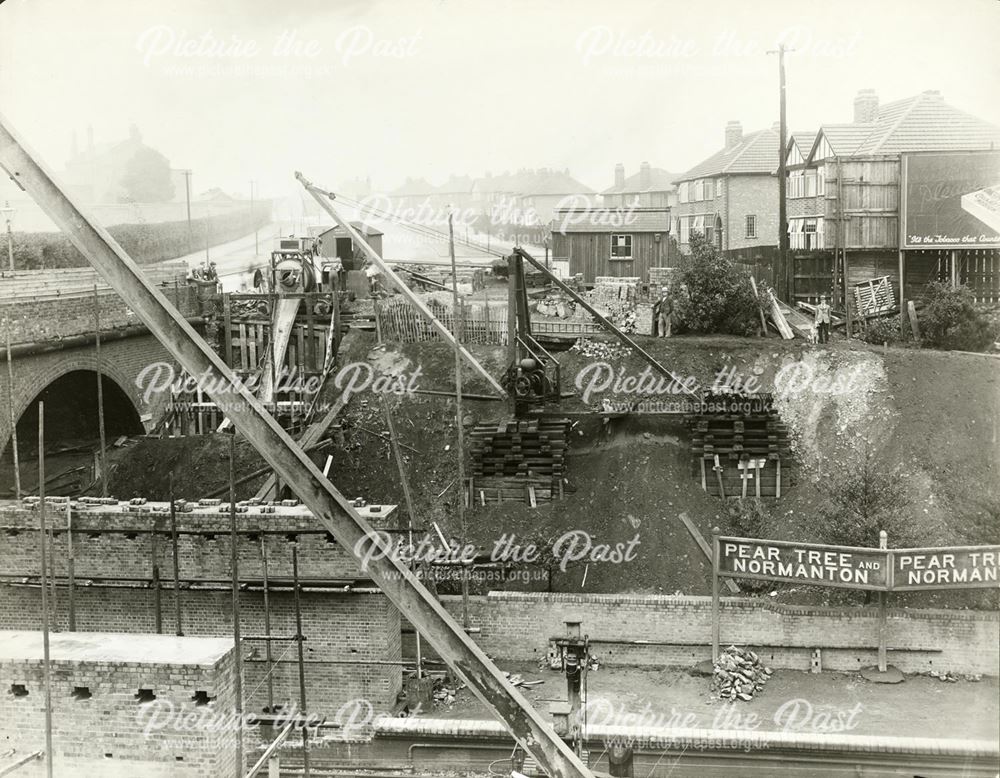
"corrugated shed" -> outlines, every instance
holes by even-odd
[[[569,233],[635,233],[644,232],[661,233],[670,231],[670,208],[657,208],[655,209],[610,209],[560,210],[555,212],[553,219],[553,231]]]

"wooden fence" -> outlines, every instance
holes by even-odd
[[[774,290],[779,299],[791,305],[800,301],[815,302],[821,294],[831,295],[834,291],[834,253],[830,251],[787,251],[785,262],[781,263],[777,246],[750,249],[738,249],[727,252],[729,257],[744,267],[754,278],[758,284],[765,284]]]
[[[438,333],[427,320],[405,303],[376,301],[375,314],[382,337],[386,340],[402,342],[418,342],[442,339]],[[508,307],[505,303],[461,307],[461,338],[463,343],[504,346],[508,344]],[[555,321],[532,319],[532,330],[535,335],[562,336],[568,338],[601,333],[603,328],[594,321],[568,320]],[[450,331],[454,332],[457,318],[451,310],[435,310],[434,314]]]

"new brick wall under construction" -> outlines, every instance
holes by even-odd
[[[562,594],[492,592],[486,597],[471,597],[471,623],[480,629],[475,640],[494,659],[532,661],[544,657],[548,638],[564,635],[566,619],[581,619],[583,632],[595,642],[594,651],[603,664],[651,666],[689,666],[711,657],[711,598],[690,596]],[[759,599],[722,597],[720,604],[720,641],[723,646],[733,644],[751,646],[775,667],[808,670],[813,649],[821,649],[823,669],[849,672],[877,663],[878,615],[875,606],[848,608],[793,606]],[[887,641],[889,662],[904,672],[945,671],[1000,676],[1000,613],[979,611],[894,609],[888,608]],[[442,599],[453,616],[461,611],[461,598],[446,595]]]
[[[267,558],[268,601],[271,635],[295,635],[295,607],[292,583],[292,547],[298,549],[308,708],[328,715],[350,699],[365,699],[379,711],[391,711],[402,684],[400,617],[393,604],[366,579],[352,554],[339,546],[304,508],[273,514],[238,514],[237,550],[239,558],[241,633],[244,637],[247,710],[259,710],[267,705],[266,642],[252,637],[265,635],[262,546]],[[73,511],[73,611],[77,630],[135,633],[156,632],[158,616],[163,634],[176,633],[172,537],[169,516],[163,512],[124,512],[122,505]],[[184,635],[233,636],[230,554],[229,515],[212,506],[177,515],[181,624]],[[12,502],[0,503],[0,629],[38,629],[40,608],[38,512]],[[49,505],[46,522],[52,530],[49,558],[59,584],[50,603],[56,628],[68,631],[70,618],[68,514],[65,506]],[[299,699],[296,647],[293,641],[272,641],[274,702]],[[161,585],[159,593],[152,587],[154,563]]]
[[[208,778],[235,773],[235,730],[201,725],[231,716],[235,705],[235,663],[231,640],[144,635],[128,636],[82,633],[53,633],[50,639],[53,773],[61,778],[136,778]],[[0,632],[0,752],[12,751],[15,759],[46,750],[45,725],[44,666],[40,632]],[[43,760],[34,758],[17,769],[17,776],[39,778],[47,773]]]

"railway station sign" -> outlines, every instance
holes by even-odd
[[[868,590],[887,590],[889,581],[888,552],[884,550],[730,537],[719,537],[719,574],[724,576],[819,585],[832,587]]]
[[[874,591],[901,591],[945,589],[1000,588],[1000,546],[976,546],[899,549],[878,549],[720,536],[717,540],[717,575],[724,577],[778,581]]]
[[[975,152],[903,153],[901,165],[900,247],[904,249],[968,249],[1000,247],[1000,152],[994,151]]]
[[[987,588],[1000,588],[1000,546],[905,549],[893,550],[892,591],[930,589]]]

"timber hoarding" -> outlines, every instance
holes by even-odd
[[[909,549],[875,549],[720,536],[717,540],[717,571],[719,576],[785,582],[874,591],[897,591],[969,588],[1000,588],[1000,546],[949,547]]]
[[[933,152],[903,153],[901,158],[900,249],[938,248],[947,249],[1000,248],[1000,151],[975,152]]]

